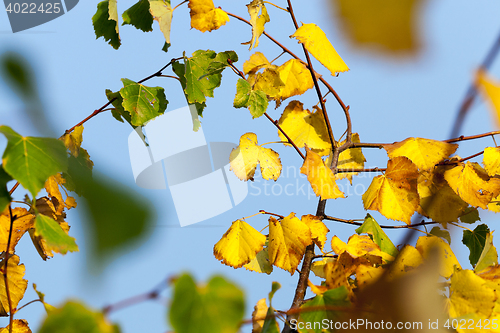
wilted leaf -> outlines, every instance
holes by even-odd
[[[92,18],[94,28],[95,32],[96,38],[103,37],[114,49],[118,49],[121,44],[119,33],[118,19],[117,4],[117,0],[106,0],[101,2],[97,6],[97,11]]]
[[[80,332],[105,333],[119,333],[120,331],[119,326],[110,324],[106,319],[103,313],[92,310],[82,303],[75,301],[69,301],[60,307],[49,313],[38,332],[41,333],[57,333]]]
[[[27,137],[23,137],[7,126],[0,126],[0,133],[4,134],[8,141],[2,157],[3,169],[11,176],[15,179],[35,197],[42,188],[49,177],[67,169],[68,163],[65,146],[60,140],[49,138]]]
[[[247,5],[249,16],[250,14],[250,22],[252,26],[252,39],[248,42],[242,44],[250,44],[249,50],[258,46],[259,44],[259,38],[264,31],[264,26],[267,22],[271,22],[269,16],[263,0],[254,0],[249,4]]]
[[[168,102],[166,99],[163,88],[159,87],[148,87],[128,79],[122,79],[124,86],[120,91],[120,94],[124,100],[122,104],[125,110],[130,113],[132,125],[137,126],[142,126],[149,121],[164,113],[167,107]]]
[[[305,48],[321,63],[330,71],[334,77],[339,72],[344,72],[350,70],[338,54],[322,30],[314,23],[309,24],[304,24],[299,28],[298,28],[294,34],[290,36],[296,38],[300,43],[304,44]]]
[[[12,309],[16,309],[20,300],[22,299],[26,290],[28,281],[23,279],[25,272],[25,268],[24,264],[19,264],[20,258],[16,255],[11,255],[9,258],[7,268],[7,278],[10,298]],[[9,303],[8,301],[4,278],[0,278],[0,316],[7,316],[9,313]],[[5,257],[0,262],[0,272],[2,275],[5,271]]]
[[[367,190],[362,197],[365,209],[378,210],[381,214],[390,219],[403,221],[409,225],[411,222],[411,217],[418,207],[419,201],[417,186],[418,171],[416,166],[406,157],[396,157],[388,161],[386,173],[375,177]]]
[[[331,150],[331,144],[329,139],[328,130],[321,110],[317,109],[313,112],[303,108],[303,104],[298,101],[291,101],[285,109],[278,122],[282,129],[299,148],[302,148],[306,146],[321,156],[327,155]],[[281,140],[286,142],[287,140],[285,136],[279,131],[277,132]]]
[[[307,246],[312,243],[311,234],[308,226],[296,217],[294,213],[292,213],[280,221],[279,221],[272,217],[269,220],[269,244],[268,248],[270,263],[287,271],[292,275],[293,275],[301,260]]]
[[[258,163],[260,163],[261,174],[264,179],[268,180],[272,179],[277,180],[281,173],[282,166],[278,154],[269,148],[263,148],[257,144],[257,136],[253,133],[247,133],[241,136],[239,146],[231,151],[230,158],[230,164],[231,168],[238,178],[245,181],[252,180]]]
[[[306,147],[306,157],[300,170],[302,174],[305,174],[313,189],[316,195],[321,197],[323,199],[330,199],[343,198],[345,197],[344,193],[340,190],[335,182],[335,176],[330,168],[326,166],[324,162],[318,154]]]
[[[229,22],[229,17],[223,10],[219,8],[215,8],[212,0],[189,0],[189,4],[191,20],[191,27],[196,29],[202,32],[216,30],[222,26]]]
[[[201,332],[210,333],[226,332],[227,333],[234,333],[238,332],[240,322],[243,318],[245,305],[244,300],[243,293],[238,287],[219,276],[212,277],[205,286],[197,286],[190,275],[185,274],[176,279],[173,292],[171,305],[169,311],[169,316],[170,322],[176,333],[197,333]]]
[[[426,170],[431,168],[448,157],[455,152],[459,145],[434,140],[410,137],[403,141],[388,145],[384,145],[384,148],[391,159],[398,156],[404,156],[408,158],[421,170]]]
[[[214,249],[214,256],[223,263],[234,268],[238,268],[248,263],[256,257],[257,253],[263,249],[266,239],[266,237],[252,227],[247,222],[240,220],[236,220],[222,237],[220,241],[215,244]]]

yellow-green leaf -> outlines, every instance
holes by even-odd
[[[333,76],[340,72],[348,71],[349,69],[332,45],[326,36],[326,35],[315,23],[311,23],[309,24],[303,24],[291,37],[297,38],[300,43],[304,44],[305,48],[321,63],[329,70]]]
[[[74,157],[78,157],[81,145],[83,140],[82,135],[84,129],[83,124],[79,126],[75,127],[72,132],[64,135],[60,138],[64,143],[66,147]]]
[[[496,248],[493,244],[493,237],[492,233],[488,233],[486,236],[484,247],[481,254],[477,262],[477,264],[474,270],[475,272],[479,272],[485,269],[490,266],[498,265],[498,257]]]
[[[388,155],[391,159],[398,156],[403,156],[407,157],[421,170],[426,170],[431,168],[448,157],[455,152],[458,147],[458,145],[435,140],[411,137],[406,139],[406,140],[389,145],[383,145]]]
[[[321,197],[323,199],[330,199],[343,198],[345,197],[344,193],[340,190],[335,182],[335,176],[330,168],[326,166],[324,162],[318,154],[306,147],[306,157],[300,170],[302,174],[305,174],[313,189],[316,195]]]
[[[273,267],[270,262],[269,257],[268,249],[266,245],[259,253],[258,251],[257,255],[248,263],[243,266],[245,269],[259,273],[265,273],[269,275],[273,271]]]
[[[280,221],[279,221],[272,217],[269,220],[269,245],[268,249],[270,262],[274,265],[283,269],[289,272],[292,276],[301,260],[307,246],[312,243],[311,234],[309,227],[296,217],[294,213],[292,213]]]
[[[266,239],[267,238],[244,221],[240,220],[236,220],[222,237],[214,246],[214,255],[217,260],[221,260],[223,264],[236,268],[238,268],[248,263],[256,257],[257,253],[263,249]]]
[[[264,179],[268,180],[272,179],[277,180],[281,173],[282,166],[278,154],[271,149],[262,147],[257,145],[257,136],[253,133],[247,133],[241,136],[239,146],[231,151],[230,158],[230,164],[231,168],[238,178],[245,181],[252,180],[258,163],[260,163],[261,172]]]
[[[153,17],[158,23],[166,41],[166,43],[170,43],[170,35],[173,12],[171,7],[170,0],[149,0],[150,12]]]
[[[49,252],[53,251],[65,255],[68,251],[72,252],[79,251],[74,238],[68,235],[63,228],[58,222],[47,216],[40,214],[36,217],[35,226],[35,230],[34,237],[41,237],[45,242],[45,249]]]

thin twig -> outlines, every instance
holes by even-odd
[[[263,114],[267,117],[268,120],[272,122],[285,137],[288,141],[288,143],[292,145],[300,156],[303,158],[301,159],[305,159],[305,157],[304,155],[293,141],[280,126],[277,120],[274,120],[266,113]]]
[[[260,210],[259,212],[264,214],[271,215],[278,217],[281,219],[284,219],[284,216],[277,214],[268,212],[264,210]]]
[[[412,228],[425,225],[439,224],[441,222],[431,221],[421,221],[423,222],[412,224],[398,225],[394,226],[386,225],[380,225],[381,228],[386,229],[403,229]],[[333,221],[343,223],[359,226],[360,226],[364,223],[362,222],[356,222],[359,221],[363,221],[365,220],[355,219],[343,219],[330,216],[326,215],[324,215],[321,219]]]

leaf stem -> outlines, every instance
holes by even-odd
[[[271,215],[281,218],[279,219],[284,219],[284,216],[277,214],[268,212],[264,210],[260,210],[259,212],[263,214]]]
[[[288,10],[277,5],[273,3],[267,1],[263,1],[263,2],[271,5],[275,7],[284,11],[288,12]]]

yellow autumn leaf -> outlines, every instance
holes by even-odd
[[[476,78],[476,86],[480,89],[478,89],[485,100],[487,100],[492,114],[492,117],[498,128],[500,128],[500,83],[491,77],[484,71],[478,71]]]
[[[346,287],[349,292],[352,293],[353,285],[348,281],[349,277],[355,273],[357,268],[361,265],[372,265],[373,263],[368,260],[367,257],[363,257],[353,258],[346,250],[338,256],[337,260],[332,261],[326,264],[324,268],[325,277],[327,288],[332,289],[337,288],[342,286]],[[381,259],[380,261],[377,263],[381,263]]]
[[[243,70],[245,74],[253,74],[257,72],[258,70],[268,68],[266,67],[272,66],[271,65],[265,56],[260,52],[255,52],[255,53],[251,55],[249,60],[246,61],[243,65]]]
[[[321,63],[330,71],[333,76],[340,72],[348,71],[349,69],[337,52],[326,36],[326,35],[314,22],[309,24],[304,24],[299,28],[298,28],[294,34],[290,36],[296,38],[299,42],[303,44],[308,51]]]
[[[424,171],[420,173],[418,180],[418,191],[420,198],[420,206],[418,212],[421,214],[430,218],[436,222],[456,222],[460,216],[464,213],[468,206],[468,204],[459,197],[451,188],[444,178],[444,174],[445,169],[442,167],[436,167],[428,171]]]
[[[294,100],[289,103],[285,109],[278,122],[282,129],[299,148],[303,148],[307,145],[309,148],[322,156],[328,155],[331,150],[331,146],[329,138],[328,131],[322,112],[318,109],[314,112],[312,112],[306,109],[304,111],[302,102]],[[278,135],[282,141],[287,141],[286,137],[278,130]]]
[[[498,147],[488,147],[484,149],[483,160],[483,164],[485,167],[485,169],[489,176],[492,177],[496,175],[500,175],[500,148]]]
[[[361,148],[351,148],[341,152],[339,156],[337,165],[338,169],[348,170],[351,169],[364,169],[364,163],[366,160],[362,152]],[[336,179],[339,180],[347,178],[352,186],[352,180],[353,176],[359,173],[347,172],[338,172],[336,175]],[[352,133],[352,139],[351,139],[353,143],[359,143],[360,141],[358,133]],[[345,140],[338,144],[339,148],[347,141]]]
[[[214,246],[214,255],[217,260],[221,260],[223,264],[230,266],[234,268],[238,268],[248,263],[256,257],[257,253],[263,249],[266,239],[266,237],[260,233],[247,223],[241,220],[236,220],[222,237]]]
[[[377,267],[365,265],[361,265],[357,267],[356,272],[356,279],[358,288],[362,289],[366,287],[366,286],[375,282],[378,278],[382,276],[384,269],[383,267]]]
[[[13,321],[12,332],[13,333],[32,333],[32,332],[29,327],[27,321],[23,319],[16,319]],[[0,328],[0,333],[9,333],[10,325],[8,325],[8,326],[4,328]]]
[[[296,217],[293,212],[286,217],[280,221],[279,221],[272,217],[269,220],[269,244],[268,249],[270,262],[274,265],[287,271],[292,275],[293,275],[301,260],[307,246],[312,243],[311,234],[308,226]]]
[[[170,36],[173,13],[171,6],[170,1],[160,0],[149,0],[150,9],[149,10],[155,21],[157,21],[167,43],[171,44],[170,43]]]
[[[449,244],[439,237],[433,236],[421,236],[417,241],[416,248],[421,254],[423,258],[427,260],[436,248],[439,257],[441,261],[440,264],[440,273],[443,277],[448,278],[453,274],[456,268],[461,269],[461,267],[458,261],[450,247]]]
[[[25,208],[13,208],[12,213],[15,218],[13,225],[10,241],[9,253],[14,253],[17,244],[24,234],[27,231],[34,226],[34,222],[35,216],[27,211]],[[0,251],[2,252],[6,250],[8,242],[9,237],[10,225],[10,214],[8,210],[5,210],[0,216]]]
[[[82,134],[84,129],[85,128],[81,125],[74,128],[73,131],[68,134],[63,135],[60,139],[64,142],[64,144],[66,147],[74,157],[78,157],[80,149],[83,139]]]
[[[226,12],[219,8],[215,8],[214,4],[212,0],[189,0],[188,6],[190,9],[191,27],[196,29],[202,32],[216,30],[222,26],[229,22],[229,18]]]
[[[282,165],[278,154],[271,149],[262,147],[257,145],[257,136],[253,133],[247,133],[241,136],[239,146],[231,151],[230,156],[230,168],[240,180],[252,180],[258,163],[260,163],[261,174],[264,179],[268,180],[272,179],[277,180],[281,173]]]
[[[280,77],[280,75],[276,69],[272,67],[268,67],[261,73],[256,73],[254,79],[252,90],[260,90],[262,91],[271,98],[274,98],[279,95],[281,89],[284,85]]]
[[[314,87],[314,83],[311,74],[309,70],[300,60],[296,59],[291,59],[286,62],[277,68],[280,78],[284,85],[280,90],[278,97],[279,101],[280,102],[292,96],[301,95],[310,89]]]
[[[377,47],[396,54],[413,53],[418,50],[420,43],[418,34],[419,30],[417,23],[419,10],[424,1],[420,0],[385,0],[383,3],[370,0],[330,0],[339,16],[337,21],[341,23],[341,31],[345,32],[351,41],[359,46],[372,47]]]
[[[411,217],[419,205],[419,198],[417,188],[418,168],[407,157],[396,157],[388,161],[387,169],[384,175],[380,175],[374,178],[368,189],[362,196],[365,210],[376,210],[386,217],[390,219],[403,221],[409,225],[411,222]]]
[[[252,313],[252,333],[260,333],[262,330],[264,324],[268,309],[265,298],[261,298],[254,307],[254,311]]]
[[[310,215],[305,215],[301,217],[302,222],[304,222],[310,229],[311,233],[311,237],[316,245],[323,251],[324,245],[327,239],[327,234],[329,230],[322,221],[316,216],[309,214]]]
[[[343,198],[345,197],[344,193],[340,190],[335,182],[335,176],[330,168],[326,166],[324,162],[318,154],[306,147],[306,157],[300,171],[301,173],[306,175],[316,196],[319,196],[323,199],[330,199]]]
[[[316,261],[312,263],[311,267],[311,271],[317,276],[324,279],[326,278],[325,272],[324,270],[326,265],[336,260],[337,259],[330,257],[326,257],[328,258],[324,258],[320,261]]]
[[[242,44],[250,44],[249,50],[258,46],[259,44],[259,38],[264,31],[264,26],[267,22],[271,22],[269,16],[263,0],[254,0],[249,4],[247,5],[249,16],[250,14],[250,23],[252,26],[252,39],[248,42]]]
[[[308,285],[312,292],[317,295],[321,295],[327,291],[330,289],[328,287],[323,285],[319,286],[314,284],[309,280],[308,281]]]
[[[388,254],[381,251],[379,246],[367,235],[359,235],[355,234],[350,236],[347,244],[345,243],[336,236],[332,237],[331,244],[332,250],[339,255],[346,251],[353,258],[364,257],[368,255],[371,256],[380,257],[387,261],[393,261],[394,257]]]
[[[458,147],[458,145],[435,140],[411,137],[399,142],[389,145],[384,145],[384,148],[391,159],[398,156],[404,156],[408,158],[421,170],[426,170],[431,168],[448,157],[455,152]]]
[[[472,163],[468,161],[466,164],[461,163],[455,167],[445,171],[444,177],[454,192],[462,198],[466,202],[475,207],[487,208],[487,204],[500,193],[500,179],[496,178],[490,178],[488,175],[480,165],[476,163]]]
[[[495,294],[494,290],[486,286],[486,281],[469,270],[459,270],[454,273],[451,278],[449,305],[449,315],[454,318],[471,313],[475,313],[485,317],[485,318],[489,318],[492,313],[497,297]]]
[[[269,275],[273,271],[273,267],[269,259],[268,247],[266,245],[251,261],[243,266],[245,269],[259,273],[264,273]]]
[[[488,205],[488,210],[492,211],[496,213],[500,212],[500,193],[499,195],[492,199]]]
[[[474,269],[475,272],[481,272],[489,267],[498,265],[498,256],[496,248],[493,244],[493,237],[492,233],[488,233],[485,240],[485,244],[480,257]]]
[[[416,268],[420,266],[424,261],[424,259],[419,251],[414,247],[410,245],[405,245],[389,268],[390,270],[388,274],[389,279],[393,279],[399,277]]]
[[[24,264],[19,264],[20,258],[16,255],[9,256],[7,267],[7,280],[11,304],[12,309],[16,309],[20,300],[22,299],[26,290],[28,281],[23,279],[25,272],[25,268]],[[9,304],[5,284],[5,279],[1,277],[0,282],[0,316],[7,316],[9,311]],[[3,275],[5,271],[5,258],[0,261],[0,271]]]

